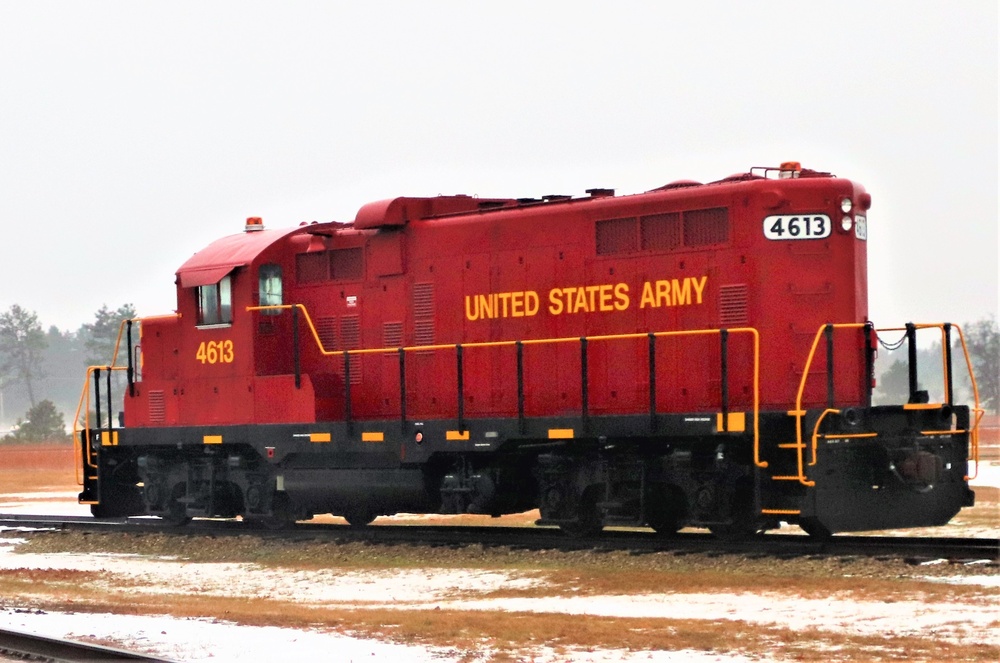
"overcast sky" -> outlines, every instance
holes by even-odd
[[[0,2],[0,209],[4,270],[0,311],[15,303],[37,312],[43,325],[75,330],[101,306],[133,302],[141,315],[168,313],[175,307],[174,272],[192,254],[219,236],[240,232],[247,216],[262,215],[268,228],[331,220],[350,221],[364,202],[400,195],[471,194],[512,197],[575,194],[596,186],[634,194],[683,177],[705,181],[790,159],[858,181],[874,196],[869,218],[870,316],[880,326],[912,321],[970,321],[998,311],[998,10],[994,0],[943,2],[506,2]]]

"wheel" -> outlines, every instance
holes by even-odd
[[[602,515],[596,505],[598,492],[596,486],[586,490],[579,500],[577,507],[577,516],[575,520],[561,523],[559,527],[563,533],[572,538],[586,538],[597,536],[604,528]]]
[[[178,483],[172,491],[170,499],[167,506],[167,513],[160,516],[164,523],[172,527],[180,527],[186,525],[191,521],[191,517],[187,516],[185,504],[179,500],[186,494],[186,486],[182,483]]]
[[[365,527],[372,523],[378,516],[365,509],[356,509],[345,512],[342,516],[348,523],[351,527],[358,528]]]
[[[724,541],[732,542],[745,541],[757,535],[760,532],[752,526],[745,523],[729,523],[709,526],[710,532],[717,538]]]
[[[733,542],[746,540],[764,531],[765,527],[755,516],[753,508],[753,494],[752,485],[747,482],[738,482],[730,501],[730,522],[708,526],[715,537],[725,541]]]
[[[803,530],[815,541],[825,541],[830,539],[833,534],[828,528],[823,525],[817,520],[813,518],[803,518],[798,523],[799,527]]]
[[[284,492],[274,494],[272,502],[271,513],[258,521],[266,528],[272,530],[278,530],[290,528],[295,523],[296,519],[290,508],[288,497]]]
[[[647,491],[646,500],[646,516],[647,525],[662,536],[671,536],[677,533],[685,524],[687,507],[685,494],[678,487],[662,484],[655,484]]]

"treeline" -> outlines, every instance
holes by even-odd
[[[44,330],[36,313],[16,304],[0,314],[0,438],[21,441],[52,441],[61,439],[72,426],[72,418],[77,408],[88,365],[105,365],[111,360],[121,321],[135,316],[134,306],[127,303],[113,310],[104,305],[95,313],[93,321],[74,331],[63,331],[54,326]]]
[[[77,408],[88,365],[108,365],[113,355],[121,321],[135,317],[134,305],[126,304],[111,310],[105,305],[95,312],[94,319],[74,331],[62,331],[53,326],[45,332],[36,314],[15,304],[0,315],[0,439],[24,441],[56,440],[65,437]],[[994,316],[963,325],[966,343],[974,368],[981,405],[996,414],[1000,405],[1000,331]],[[898,339],[880,338],[881,345],[876,363],[875,403],[902,403],[909,399],[909,381],[906,344]],[[944,385],[941,345],[940,341],[917,352],[919,389],[927,391],[931,402],[942,402]],[[953,340],[953,381],[958,402],[972,402],[972,387],[957,334]],[[119,364],[127,360],[119,357]]]

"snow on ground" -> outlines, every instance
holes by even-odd
[[[493,590],[544,586],[544,581],[522,572],[441,569],[281,571],[252,564],[198,563],[125,555],[19,554],[12,551],[19,539],[0,539],[0,568],[100,570],[118,579],[127,578],[132,592],[155,593],[165,592],[284,600],[333,608],[364,609],[513,611],[632,618],[730,620],[798,629],[810,628],[859,635],[885,634],[923,636],[928,633],[958,643],[974,639],[983,644],[1000,645],[1000,633],[993,626],[1000,617],[1000,606],[971,603],[925,603],[917,600],[891,602],[830,598],[819,600],[774,593],[653,593],[649,594],[528,598],[475,598]],[[314,656],[319,652],[334,651],[345,660],[455,660],[464,654],[443,649],[394,645],[322,631],[248,627],[214,621],[104,615],[38,614],[8,611],[0,614],[4,626],[55,634],[91,635],[123,642],[127,646],[147,648],[163,656],[191,660],[209,657],[224,661],[251,653],[262,661],[295,651]],[[599,651],[573,660],[607,661],[628,659],[627,652]],[[694,660],[692,651],[676,658],[651,657],[648,653],[635,653],[635,660]],[[702,660],[740,661],[735,657],[713,655]]]
[[[0,626],[51,637],[84,640],[100,639],[121,642],[125,647],[173,660],[194,661],[203,660],[224,661],[331,660],[346,661],[405,661],[414,663],[449,660],[448,651],[379,642],[315,630],[304,631],[271,627],[246,627],[224,622],[131,615],[19,612],[7,610],[0,612]]]
[[[981,461],[978,465],[978,473],[976,470],[976,465],[971,463],[968,470],[974,478],[970,479],[969,483],[973,488],[977,486],[988,487],[1000,487],[1000,462],[990,461]]]
[[[77,500],[79,492],[73,491],[22,493],[14,493],[0,494],[0,513],[9,514],[68,516],[91,516],[90,506],[79,504]]]
[[[334,660],[344,663],[390,661],[408,663],[470,661],[468,653],[444,647],[431,647],[394,644],[318,630],[299,630],[270,627],[249,627],[216,620],[171,618],[127,615],[17,612],[0,610],[0,626],[52,637],[67,637],[73,639],[110,639],[131,648],[173,660],[192,661],[259,661]],[[531,660],[537,663],[571,660],[583,663],[601,663],[650,661],[654,663],[689,661],[693,663],[748,663],[760,659],[737,655],[721,655],[689,650],[646,652],[619,650],[557,652],[546,646],[533,651]],[[488,660],[490,651],[479,652],[479,660]]]

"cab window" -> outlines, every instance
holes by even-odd
[[[260,267],[259,272],[259,306],[279,306],[283,304],[282,291],[282,271],[280,266],[276,264],[265,264]],[[280,313],[280,309],[266,309],[260,312],[267,315],[276,315]]]
[[[231,276],[227,275],[215,284],[197,286],[198,312],[197,326],[232,324]]]

